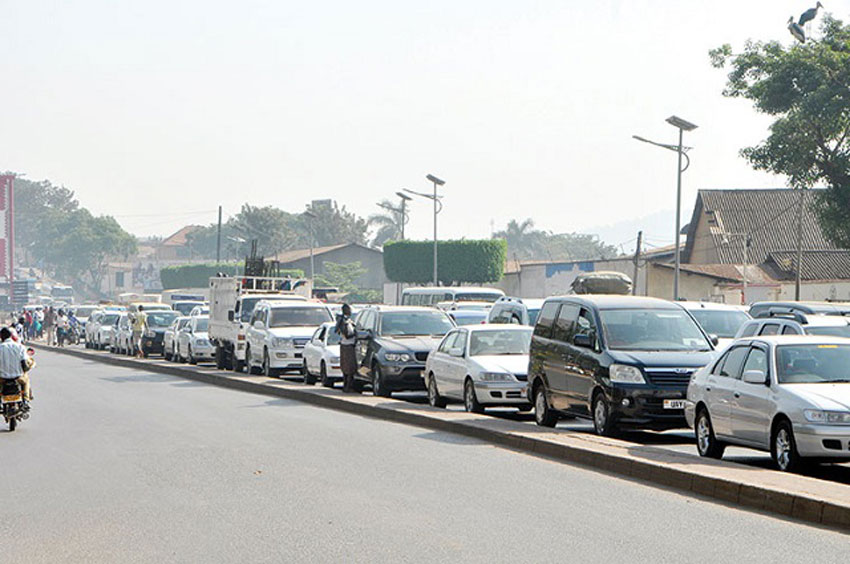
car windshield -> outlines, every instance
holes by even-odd
[[[409,336],[424,335],[443,336],[454,327],[451,321],[445,314],[438,311],[427,311],[405,312],[397,311],[383,313],[381,321],[381,334],[388,336]]]
[[[529,323],[530,327],[535,325],[540,312],[540,311],[539,307],[538,309],[528,309]]]
[[[169,326],[179,314],[173,311],[156,311],[147,313],[146,317],[148,326],[160,328]]]
[[[194,308],[198,306],[202,306],[204,304],[197,302],[183,302],[181,303],[177,303],[173,305],[174,310],[178,312],[182,315],[187,316]]]
[[[101,323],[103,325],[110,325],[115,323],[119,316],[118,314],[107,314],[102,318]]]
[[[177,330],[179,330],[186,326],[190,319],[186,318],[187,319],[179,319],[177,323]]]
[[[196,320],[195,325],[194,332],[198,333],[199,332],[207,332],[208,330],[209,321],[208,318],[195,318]]]
[[[649,309],[640,309],[603,310],[600,312],[605,338],[609,348],[615,350],[672,351],[710,351],[711,346],[692,318],[684,310],[660,309]]]
[[[813,335],[825,336],[846,337],[850,337],[850,325],[841,325],[839,326],[823,326],[805,327],[806,334]]]
[[[339,345],[341,337],[335,327],[333,327],[328,329],[327,342],[327,346]]]
[[[777,347],[777,376],[780,384],[845,382],[850,382],[850,345],[826,344],[804,344],[802,345],[782,345]]]
[[[465,311],[461,313],[452,313],[451,316],[459,326],[480,324],[485,322],[488,316],[486,312]]]
[[[327,309],[323,307],[308,306],[300,307],[272,308],[269,323],[269,327],[273,328],[288,327],[317,326],[330,320],[331,317]]]
[[[740,328],[749,318],[746,314],[740,311],[730,310],[718,310],[697,309],[689,311],[701,326],[705,332],[711,335],[716,335],[721,338],[734,338]]]
[[[487,292],[483,293],[467,292],[457,292],[455,295],[455,301],[459,302],[470,301],[480,301],[493,303],[503,296],[504,294]]]
[[[525,355],[529,354],[532,331],[529,327],[528,331],[514,330],[473,331],[471,336],[469,347],[469,356],[500,355]]]
[[[94,307],[81,307],[76,309],[75,314],[76,317],[88,318],[98,308]]]
[[[288,296],[282,297],[273,295],[271,296],[260,296],[244,298],[241,303],[241,309],[240,318],[242,322],[249,322],[256,306],[261,301],[296,301],[301,299],[294,296]]]

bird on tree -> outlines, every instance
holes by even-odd
[[[819,0],[815,7],[807,10],[801,15],[799,19],[798,24],[801,28],[813,20],[814,20],[817,15],[819,9],[824,7]]]
[[[806,43],[806,38],[805,33],[802,27],[796,22],[794,20],[793,16],[788,19],[788,29],[791,34],[796,39],[801,43]]]

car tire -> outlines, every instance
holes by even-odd
[[[317,379],[315,375],[311,374],[306,359],[304,359],[304,364],[302,369],[303,371],[303,380],[305,385],[311,386],[315,385]]]
[[[246,347],[246,356],[245,360],[246,372],[250,375],[261,375],[261,368],[254,366],[251,361],[251,352],[250,347]]]
[[[611,437],[618,435],[616,427],[611,419],[610,408],[602,392],[598,392],[593,396],[592,409],[592,416],[595,433],[600,436]]]
[[[707,409],[701,408],[697,414],[694,429],[698,452],[700,456],[709,458],[718,459],[722,459],[725,449],[725,445],[716,439],[710,417]]]
[[[232,362],[232,370],[237,373],[242,373],[245,369],[245,361],[239,359],[234,355]]]
[[[535,423],[539,426],[553,428],[556,426],[558,419],[558,414],[551,409],[546,398],[545,389],[543,385],[539,385],[535,390],[534,399]]]
[[[193,355],[191,347],[189,344],[188,349],[188,360],[189,364],[193,365],[197,365],[198,361],[197,360]]]
[[[798,453],[791,423],[787,419],[779,422],[772,436],[771,443],[771,455],[775,463],[780,470],[784,472],[795,472],[800,470],[803,466],[803,460]]]
[[[379,364],[374,365],[372,370],[373,378],[373,395],[387,398],[391,397],[392,392],[388,389]]]
[[[429,375],[428,382],[428,398],[430,406],[437,408],[445,408],[447,404],[446,399],[439,394],[435,377],[433,373]]]
[[[225,352],[223,347],[217,345],[215,355],[215,362],[217,370],[224,370],[225,366]]]
[[[267,349],[265,349],[263,354],[262,373],[265,377],[270,378],[277,377],[278,373],[276,370],[271,368],[270,357]]]
[[[321,386],[328,388],[333,388],[334,384],[333,380],[330,379],[328,375],[326,363],[323,359],[320,366],[320,380]]]
[[[464,384],[464,406],[466,411],[470,413],[483,414],[484,412],[484,406],[478,401],[473,382],[471,378],[467,378]]]

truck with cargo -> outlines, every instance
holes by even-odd
[[[238,277],[211,277],[209,290],[210,302],[209,337],[216,351],[216,366],[220,369],[243,370],[245,363],[246,330],[255,306],[261,300],[306,300],[310,299],[312,289],[310,280],[276,277],[237,276]]]

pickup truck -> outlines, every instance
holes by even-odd
[[[220,369],[228,369],[240,372],[245,369],[245,360],[246,330],[255,306],[259,301],[294,300],[307,301],[311,293],[311,284],[309,280],[286,278],[262,277],[212,277],[210,283],[209,339],[215,348],[216,367]]]

